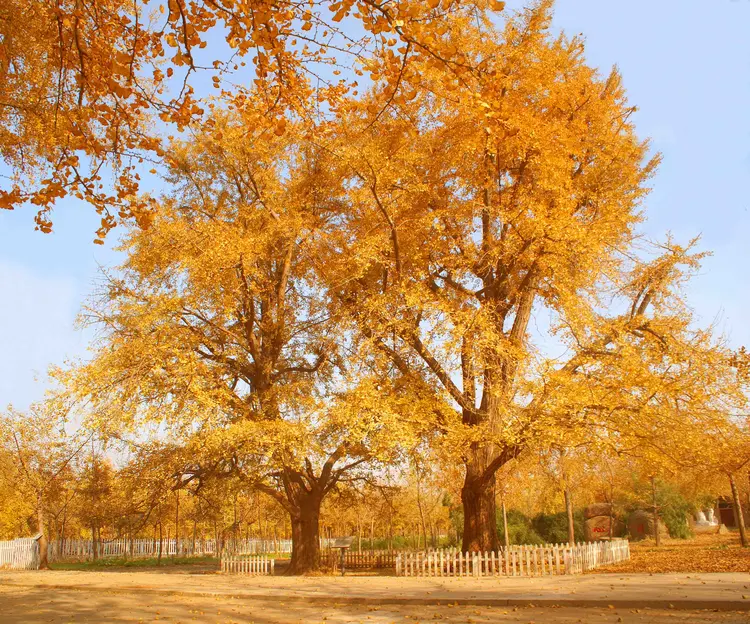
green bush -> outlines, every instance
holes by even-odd
[[[657,478],[655,482],[656,500],[660,519],[666,526],[671,537],[685,539],[692,536],[692,532],[687,523],[688,516],[695,510],[695,506],[672,484]],[[632,499],[628,507],[630,512],[636,509],[642,509],[651,512],[653,503],[653,492],[651,480],[634,477],[632,491]],[[706,497],[698,498],[699,502]]]
[[[567,524],[567,517],[566,513],[548,514],[539,514],[531,519],[518,509],[508,509],[507,514],[509,541],[512,545],[529,544],[556,543],[567,543],[568,539]],[[450,517],[455,533],[460,536],[463,529],[463,510],[459,505],[450,509]],[[576,540],[583,541],[584,535],[584,520],[582,510],[574,512],[574,525]],[[501,545],[504,544],[504,532],[502,511],[499,507],[496,511],[496,522],[498,537]]]
[[[568,543],[568,525],[567,514],[563,512],[553,514],[547,514],[541,513],[534,517],[531,524],[536,533],[542,538],[545,543]],[[584,518],[582,509],[574,511],[574,531],[576,541],[584,541]]]
[[[519,510],[511,509],[507,511],[507,517],[509,540],[510,544],[540,544],[545,542],[535,530],[530,519]],[[499,540],[502,545],[504,542],[504,529],[503,524],[502,511],[498,508],[496,521]]]
[[[380,537],[372,539],[372,547],[369,539],[363,537],[362,542],[362,550],[366,551],[371,549],[376,550],[388,550],[391,544],[394,550],[408,550],[415,549],[418,542],[421,548],[425,548],[424,535],[418,540],[416,535],[394,535],[391,541],[386,537]],[[455,546],[455,539],[451,536],[439,538],[434,546],[441,548],[446,548]],[[351,547],[352,551],[356,551],[358,547],[358,541],[356,537]],[[431,536],[428,534],[428,540],[427,547],[433,547]]]
[[[657,502],[660,517],[666,526],[672,538],[686,539],[692,536],[692,532],[687,522],[688,517],[693,511],[693,506],[673,485],[661,481],[657,481]]]

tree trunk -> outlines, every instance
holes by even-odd
[[[192,543],[192,548],[191,555],[195,557],[196,551],[196,543],[197,525],[197,521],[195,518],[193,522]]]
[[[570,490],[566,485],[564,492],[565,504],[567,517],[568,529],[568,540],[571,545],[575,544],[575,530],[572,499]]]
[[[43,501],[41,496],[39,496],[37,506],[37,523],[38,533],[41,535],[38,541],[39,555],[39,569],[44,570],[49,569],[48,560],[48,542],[45,529],[44,514]]]
[[[64,552],[66,541],[67,514],[67,503],[63,515],[63,519],[61,529],[59,548],[58,552],[60,553]]]
[[[374,526],[375,520],[371,518],[370,525],[370,533],[369,531],[370,539],[370,549],[371,555],[374,554]]]
[[[393,510],[389,508],[389,518],[388,541],[388,548],[389,552],[393,550]]]
[[[95,561],[98,559],[98,547],[97,538],[96,527],[93,523],[91,527],[92,537],[92,560]]]
[[[508,530],[507,515],[505,501],[503,497],[502,504],[502,513],[504,533],[504,544],[506,549],[508,549],[510,545],[509,535]]]
[[[736,485],[733,474],[729,473],[728,475],[731,489],[736,519],[738,525],[740,536],[740,540],[742,547],[747,547],[748,545],[744,520],[744,516],[737,486]]]
[[[464,522],[462,542],[462,551],[467,552],[498,551],[499,545],[496,524],[496,508],[494,492],[495,478],[494,473],[490,479],[481,479],[482,470],[478,470],[474,462],[469,462],[467,466],[466,475],[461,493],[461,497],[464,513]]]
[[[652,494],[653,511],[654,537],[656,547],[660,546],[659,516],[658,513],[656,494],[655,477],[651,476]]]
[[[175,553],[175,557],[180,557],[180,544],[179,521],[179,489],[175,493],[176,498],[175,525],[175,538],[176,542]]]
[[[157,565],[161,565],[162,554],[163,542],[162,524],[160,520],[159,525],[159,536],[158,550]]]
[[[615,536],[613,535],[614,529],[614,486],[610,483],[609,501],[609,532],[608,532],[610,540]]]
[[[320,570],[321,560],[319,530],[320,509],[322,500],[316,493],[300,495],[298,507],[291,513],[292,553],[290,565],[288,570],[288,574],[303,574]]]

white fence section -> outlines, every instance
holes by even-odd
[[[464,553],[453,550],[437,550],[429,552],[401,553],[396,556],[396,576],[462,576],[466,577],[501,576],[543,576],[581,573],[602,566],[630,559],[629,544],[628,540],[614,540],[606,542],[571,544],[554,544],[513,546],[494,552],[482,552]]]
[[[97,545],[97,557],[145,558],[158,557],[160,550],[163,557],[176,556],[202,556],[209,555],[218,556],[216,539],[197,540],[187,539],[164,539],[160,541],[152,539],[121,539],[99,541]],[[222,552],[232,554],[290,554],[292,550],[292,539],[265,540],[250,538],[241,540],[226,540],[221,547]],[[77,560],[89,560],[93,558],[93,540],[67,539],[63,541],[51,541],[48,547],[48,561]],[[329,540],[321,538],[321,548],[326,548]]]
[[[223,555],[221,559],[221,571],[224,573],[255,576],[264,575],[273,575],[275,568],[275,560],[265,555]]]
[[[233,554],[264,554],[279,553],[290,554],[292,551],[292,539],[267,540],[253,539],[246,539],[244,540],[227,540],[224,544],[224,551]],[[320,547],[324,546],[322,539]]]
[[[10,541],[0,541],[0,569],[16,569],[35,570],[39,568],[39,551],[37,541],[31,538],[22,538]]]
[[[161,540],[145,539],[123,539],[103,540],[97,543],[97,556],[102,558],[111,557],[145,558],[158,556],[160,549],[162,556],[187,556],[212,555],[216,553],[216,545],[215,540],[184,540],[166,539]],[[87,560],[93,558],[93,540],[67,539],[63,541],[54,541],[49,543],[48,555],[49,561],[70,560]]]

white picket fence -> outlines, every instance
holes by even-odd
[[[0,541],[0,569],[10,569],[35,570],[39,568],[39,551],[37,541],[31,538],[21,538],[10,541]]]
[[[290,554],[292,551],[292,539],[267,540],[253,539],[246,539],[244,540],[229,540],[224,543],[224,551],[228,553],[237,554],[270,554],[274,553],[283,554]],[[321,539],[321,547],[323,547],[323,542]]]
[[[582,543],[573,545],[567,544],[523,545],[503,548],[496,552],[463,552],[452,550],[437,550],[429,552],[401,553],[396,557],[396,576],[455,576],[472,577],[495,576],[544,576],[582,573],[602,566],[630,559],[629,544],[628,540],[614,540],[606,542]]]
[[[160,542],[149,538],[133,540],[123,538],[112,540],[103,540],[98,543],[97,554],[100,558],[115,557],[140,558],[157,557],[160,550]],[[228,540],[224,542],[222,548],[224,552],[234,554],[268,554],[277,553],[288,554],[292,552],[292,540],[285,539],[269,540],[250,538],[241,540]],[[161,540],[161,553],[163,557],[178,556],[194,556],[217,555],[216,539],[197,540],[183,539],[177,540],[173,538]],[[89,560],[93,558],[93,540],[67,539],[63,541],[51,541],[48,547],[48,561],[77,560]],[[323,549],[326,545],[327,540],[323,539],[320,544]]]
[[[275,568],[275,559],[270,558],[266,555],[224,555],[221,559],[221,571],[224,573],[255,576],[264,575],[273,575]]]
[[[122,538],[113,540],[103,540],[97,543],[97,555],[102,558],[113,557],[145,558],[158,556],[160,549],[160,540],[146,539],[128,539]],[[53,541],[49,543],[48,552],[49,561],[70,560],[87,560],[93,558],[93,540],[73,539],[67,539],[63,541]],[[161,544],[161,556],[187,556],[210,555],[215,554],[216,550],[215,540],[196,540],[195,544],[190,540],[180,540],[179,545],[176,539],[162,539]]]

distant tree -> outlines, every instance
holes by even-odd
[[[0,441],[5,457],[9,459],[10,472],[5,475],[33,510],[37,531],[40,536],[39,543],[40,569],[48,568],[48,506],[65,480],[70,478],[71,463],[82,450],[89,438],[67,437],[63,427],[63,416],[52,401],[32,405],[28,412],[20,412],[11,408],[0,415]]]

